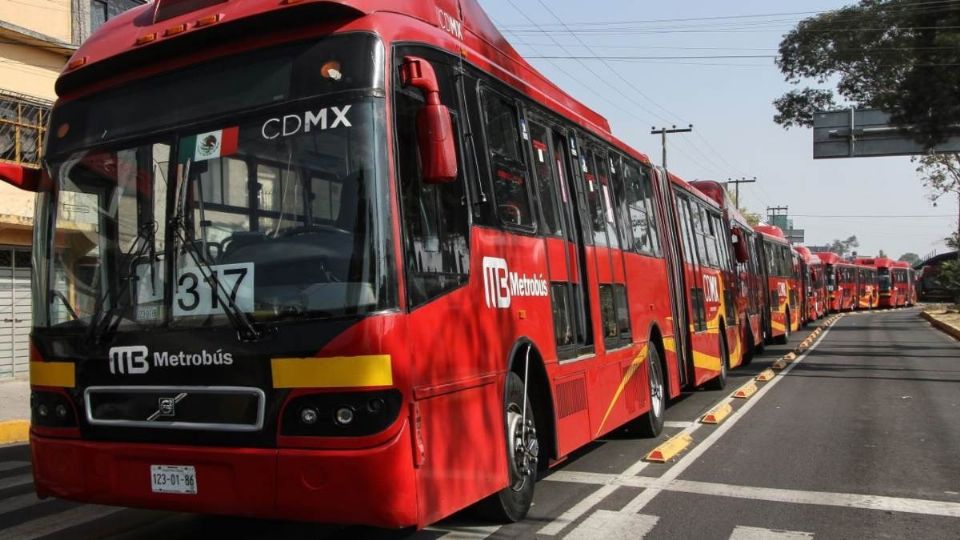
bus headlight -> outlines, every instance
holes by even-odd
[[[354,419],[354,412],[352,408],[348,407],[339,407],[336,411],[335,415],[335,419],[338,424],[346,426],[352,423]]]
[[[57,392],[35,391],[31,393],[31,409],[32,423],[44,427],[73,427],[77,425],[73,407],[66,395]]]
[[[396,421],[400,414],[403,397],[398,389],[383,390],[308,394],[297,396],[289,401],[281,414],[281,436],[338,437],[350,437],[371,435],[384,431]]]

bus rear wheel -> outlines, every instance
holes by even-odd
[[[524,400],[524,382],[518,374],[511,372],[506,381],[505,417],[509,483],[506,487],[479,503],[477,509],[479,514],[485,518],[498,523],[515,523],[525,518],[532,504],[537,474],[539,447],[534,411],[528,395]]]
[[[786,311],[785,322],[784,334],[775,338],[775,342],[778,344],[787,344],[789,340],[791,332],[791,319],[790,312]]]
[[[724,330],[721,326],[719,342],[720,354],[720,372],[718,376],[705,384],[705,388],[709,390],[722,390],[726,387],[727,374],[729,363],[726,341],[724,338]]]
[[[650,410],[638,419],[638,427],[641,437],[657,437],[662,431],[664,426],[666,402],[666,389],[658,351],[651,343],[647,359],[648,385],[650,404]]]

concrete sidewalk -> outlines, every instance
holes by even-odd
[[[27,380],[15,379],[0,381],[0,445],[25,442],[28,438],[30,411],[29,403],[30,395],[30,386]]]

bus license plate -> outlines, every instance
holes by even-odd
[[[151,465],[151,485],[153,493],[197,494],[197,487],[195,467],[191,466],[181,466]]]

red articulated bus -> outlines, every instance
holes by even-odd
[[[790,244],[779,227],[768,225],[758,225],[753,228],[757,234],[757,247],[762,262],[766,285],[766,294],[768,302],[767,317],[767,336],[777,343],[786,343],[791,333],[799,330],[802,319],[799,303],[801,291],[798,270]]]
[[[824,265],[824,272],[826,279],[828,297],[829,311],[835,313],[849,311],[856,309],[857,297],[857,269],[855,265],[843,259],[838,254],[827,252],[815,253]]]
[[[754,353],[762,353],[765,343],[764,309],[766,305],[764,279],[761,269],[761,262],[758,256],[757,234],[736,207],[723,185],[714,181],[695,181],[691,184],[717,202],[724,209],[723,222],[733,242],[734,261],[737,265],[732,286],[736,293],[735,305],[739,315],[740,338],[744,345],[744,363],[749,363]]]
[[[896,275],[895,277],[893,270],[896,261],[886,257],[877,257],[875,258],[866,258],[858,259],[858,263],[864,265],[873,267],[877,273],[877,307],[884,308],[896,307],[903,304],[898,298],[905,292],[902,287],[899,292],[895,286]]]
[[[496,520],[522,520],[530,506],[539,471],[631,420],[649,435],[662,431],[666,402],[686,387],[724,385],[727,369],[742,359],[731,242],[718,204],[613,137],[607,121],[552,85],[513,50],[474,0],[405,0],[279,1],[159,0],[113,17],[80,47],[59,79],[43,171],[0,164],[0,179],[38,193],[34,258],[35,315],[31,342],[32,454],[37,494],[99,504],[393,527],[424,526],[479,501]],[[790,325],[786,297],[796,306],[786,242],[766,231],[757,247],[768,253],[780,332]]]
[[[866,310],[877,308],[879,304],[881,284],[879,282],[879,275],[876,258],[865,258],[859,257],[854,260],[857,270],[857,309]]]
[[[802,296],[805,308],[804,310],[805,322],[809,323],[821,319],[826,313],[828,308],[826,280],[824,274],[824,266],[821,260],[817,257],[806,246],[795,246],[794,250],[799,254],[803,263],[804,271],[802,275],[804,292]]]
[[[891,273],[896,301],[894,307],[902,307],[911,306],[916,303],[916,283],[914,270],[908,262],[902,261],[894,261],[892,265]]]

